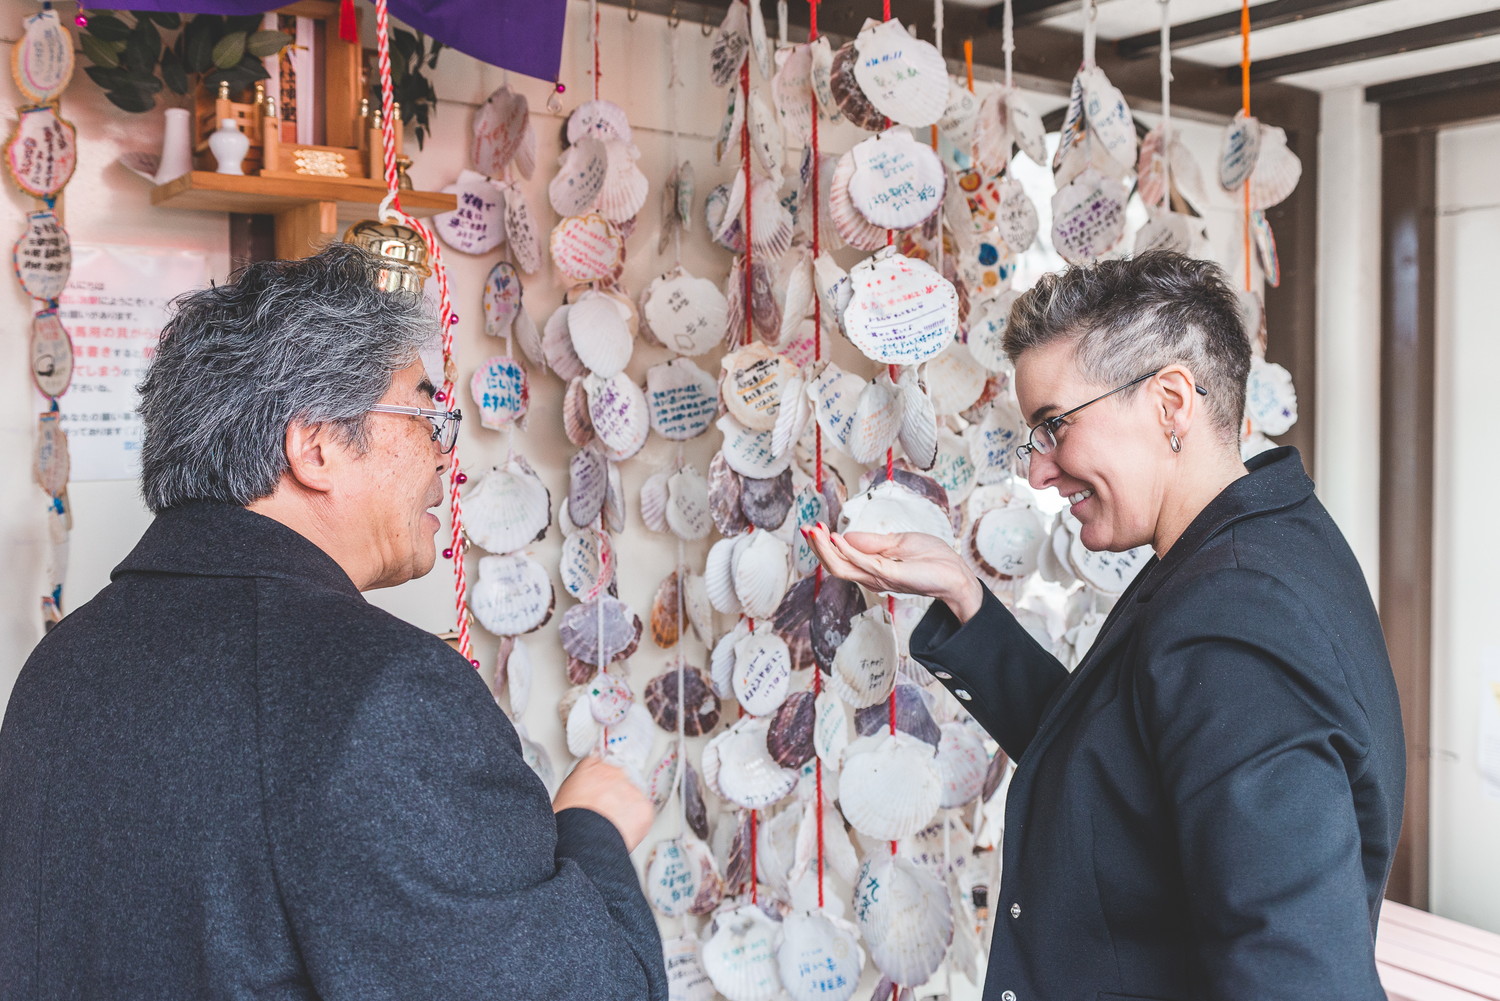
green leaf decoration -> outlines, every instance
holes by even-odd
[[[120,67],[120,58],[113,47],[90,33],[80,33],[79,40],[85,57],[97,67],[113,69]]]
[[[252,56],[263,59],[275,55],[295,40],[291,36],[283,32],[272,30],[260,30],[249,36],[246,45],[247,52]]]
[[[163,83],[176,94],[187,95],[189,87],[189,80],[178,53],[173,49],[168,49],[163,52],[161,59],[161,75]]]
[[[125,90],[111,90],[106,92],[106,98],[126,112],[140,113],[152,110],[156,104],[153,96],[133,89]]]
[[[214,68],[213,57],[213,36],[205,16],[201,15],[188,22],[181,37],[183,45],[183,61],[186,71],[191,74],[204,74]]]
[[[243,59],[246,49],[246,34],[242,31],[236,31],[225,36],[215,43],[212,50],[212,62],[219,70],[228,70],[236,66]]]
[[[88,18],[87,33],[93,35],[102,41],[113,42],[126,40],[131,32],[131,26],[120,18],[112,14],[96,14]]]
[[[154,64],[160,56],[162,48],[161,36],[155,24],[148,20],[143,19],[138,21],[127,42],[127,48],[138,49],[143,57],[138,65],[145,67]]]
[[[180,16],[177,12],[165,11],[135,11],[137,18],[153,21],[162,28],[172,30],[179,28],[182,22]]]
[[[250,14],[248,15],[233,15],[225,17],[225,25],[229,31],[242,32],[248,33],[258,30],[263,22],[263,16],[259,14]]]
[[[85,68],[86,75],[97,85],[103,89],[108,90],[126,89],[132,85],[134,78],[130,73],[122,68],[114,67],[91,66]]]

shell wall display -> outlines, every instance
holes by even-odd
[[[520,79],[499,85],[476,109],[445,178],[493,201],[485,241],[474,224],[445,230],[474,252],[455,261],[456,308],[480,321],[461,349],[470,476],[464,496],[476,648],[498,703],[517,724],[529,762],[554,789],[576,757],[596,752],[621,765],[659,806],[657,824],[636,855],[647,897],[656,910],[677,998],[868,998],[878,983],[905,993],[928,982],[981,981],[998,890],[1003,807],[1011,764],[957,702],[906,654],[926,602],[820,578],[799,528],[931,532],[953,545],[1028,629],[1071,668],[1086,652],[1112,602],[1149,554],[1092,554],[1055,498],[1036,495],[1013,465],[1025,432],[1001,345],[1010,302],[1060,254],[1125,254],[1156,217],[1126,203],[1147,158],[1174,155],[1172,171],[1147,176],[1185,192],[1192,156],[1209,163],[1218,137],[1194,122],[1137,147],[1131,113],[1107,80],[1080,74],[1076,153],[1056,173],[1040,116],[1056,101],[1009,87],[950,78],[924,26],[870,23],[850,43],[780,43],[752,5],[733,4],[716,30],[602,8],[605,24],[632,40],[628,51],[600,51],[598,80],[584,4],[571,4],[564,91]],[[1257,360],[1250,391],[1251,445],[1295,420],[1295,397],[1277,367]],[[1234,194],[1217,187],[1201,194],[1191,249],[1232,262]],[[1268,201],[1285,185],[1284,171],[1248,181]],[[1246,322],[1261,345],[1259,298],[1244,296]],[[871,878],[901,888],[877,905]]]

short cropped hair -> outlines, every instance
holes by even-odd
[[[1172,364],[1183,364],[1207,391],[1204,401],[1212,424],[1226,445],[1239,441],[1251,355],[1250,343],[1243,328],[1238,298],[1219,265],[1173,252],[1153,251],[1128,259],[1103,261],[1047,275],[1014,302],[1002,346],[1013,362],[1026,351],[1063,339],[1073,341],[1079,371],[1099,385],[1112,387]]]
[[[367,410],[388,391],[393,373],[411,364],[438,329],[418,294],[380,291],[376,286],[377,258],[358,247],[336,242],[311,258],[254,263],[235,272],[226,283],[179,295],[139,392],[143,431],[141,488],[147,506],[156,513],[193,501],[219,501],[243,506],[271,494],[288,467],[284,433],[293,422],[332,425],[340,438],[362,452],[367,448]]]

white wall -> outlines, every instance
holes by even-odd
[[[1500,537],[1493,529],[1494,498],[1500,491],[1500,474],[1496,470],[1495,378],[1500,369],[1500,324],[1495,313],[1493,268],[1500,255],[1500,195],[1495,191],[1493,166],[1500,158],[1500,122],[1440,132],[1438,146],[1436,427],[1431,804],[1431,908],[1435,912],[1500,933],[1500,731],[1495,732],[1489,767],[1495,777],[1487,793],[1480,772],[1481,712],[1500,718],[1500,655],[1500,636],[1493,627],[1500,604]]]

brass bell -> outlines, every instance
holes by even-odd
[[[366,220],[352,225],[344,234],[343,241],[358,246],[382,259],[375,286],[382,291],[402,291],[420,294],[424,281],[432,273],[428,263],[428,249],[420,234],[406,225]]]

